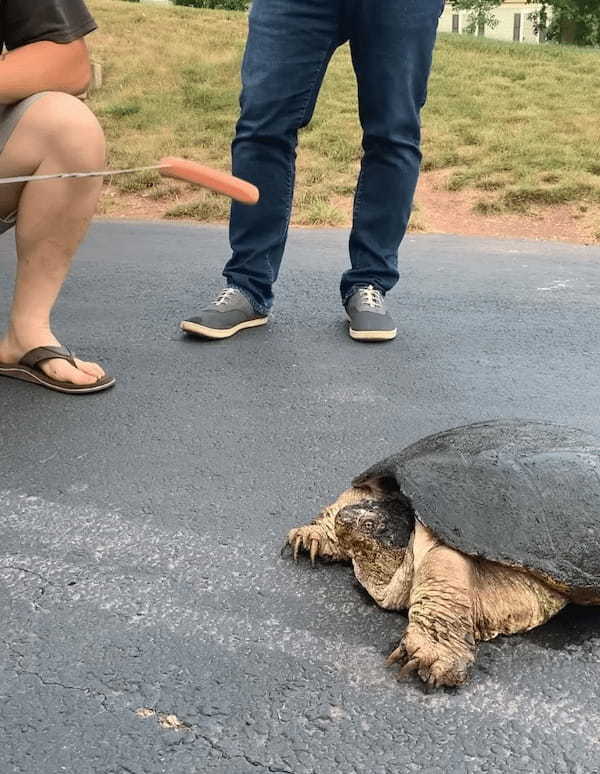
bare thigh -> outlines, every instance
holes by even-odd
[[[10,177],[34,174],[47,155],[51,153],[58,137],[72,126],[74,132],[83,130],[83,137],[87,133],[93,135],[92,140],[97,142],[102,133],[92,112],[79,99],[66,94],[55,92],[49,92],[41,95],[29,105],[19,120],[0,154],[0,177]],[[4,217],[16,211],[25,184],[0,185],[0,217]]]

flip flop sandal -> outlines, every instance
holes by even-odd
[[[77,368],[73,355],[66,347],[58,346],[45,346],[36,348],[26,353],[17,364],[0,364],[0,376],[4,376],[38,384],[52,390],[64,393],[75,394],[98,392],[112,387],[115,383],[115,378],[106,375],[93,384],[83,385],[78,385],[68,382],[54,380],[41,370],[39,364],[47,360],[56,358],[65,360]]]

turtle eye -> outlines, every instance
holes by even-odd
[[[374,521],[371,519],[365,519],[362,523],[362,527],[368,530],[372,530],[374,526]]]

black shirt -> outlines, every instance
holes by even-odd
[[[0,0],[0,52],[4,45],[10,50],[39,41],[49,41],[59,43],[67,43],[80,38],[96,29],[96,25],[83,0]]]

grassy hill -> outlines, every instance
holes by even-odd
[[[600,51],[553,46],[512,45],[473,38],[442,35],[438,43],[424,118],[424,170],[446,170],[443,183],[451,191],[468,188],[477,193],[472,204],[476,213],[528,212],[533,205],[577,202],[583,211],[600,204]],[[93,57],[103,64],[105,84],[90,100],[108,135],[110,163],[116,166],[151,163],[164,154],[186,155],[225,169],[230,166],[230,144],[238,112],[239,70],[248,20],[240,13],[133,4],[117,0],[88,0],[101,29],[89,39]],[[336,225],[347,222],[361,151],[354,78],[347,45],[335,54],[311,125],[301,135],[294,223]],[[104,205],[107,214],[119,207],[119,198],[135,191],[163,205],[166,216],[216,220],[227,217],[228,202],[205,193],[183,196],[180,187],[150,175],[114,179]]]

